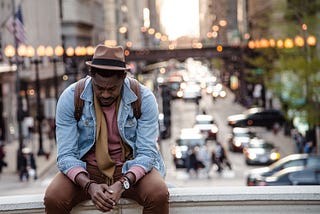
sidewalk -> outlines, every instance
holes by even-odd
[[[16,185],[23,184],[19,179],[19,173],[17,170],[17,153],[19,146],[18,139],[9,143],[6,143],[5,146],[6,155],[5,160],[9,166],[3,168],[3,170],[0,176],[0,191],[3,196],[3,190],[7,190],[11,188],[17,188]],[[44,151],[50,153],[49,157],[43,156],[38,156],[37,154],[39,145],[38,140],[38,134],[34,134],[32,142],[26,147],[30,148],[33,152],[36,163],[37,169],[37,173],[38,179],[45,174],[49,168],[56,164],[56,148],[54,140],[49,140],[43,133],[43,147]],[[28,182],[32,182],[34,178],[30,178]]]

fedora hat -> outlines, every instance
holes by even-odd
[[[110,70],[130,70],[130,66],[127,64],[125,62],[124,50],[121,46],[111,47],[103,45],[98,45],[95,49],[94,55],[93,56],[92,61],[86,61],[86,65],[97,68],[101,69]]]

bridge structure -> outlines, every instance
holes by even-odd
[[[171,59],[175,59],[179,61],[183,61],[191,57],[194,58],[199,58],[206,59],[210,60],[214,58],[219,58],[225,60],[237,60],[242,59],[243,53],[248,51],[247,47],[237,46],[209,46],[211,47],[195,48],[187,48],[165,49],[154,49],[128,50],[126,60],[133,61],[137,62],[142,61],[149,63],[164,61],[170,60]]]
[[[229,79],[231,75],[236,75],[238,78],[240,87],[237,90],[238,98],[241,103],[245,103],[246,92],[246,84],[244,78],[245,73],[244,72],[245,67],[244,56],[252,54],[252,50],[245,46],[241,46],[211,46],[199,48],[187,48],[165,49],[143,49],[139,50],[129,49],[126,50],[126,60],[137,63],[143,63],[145,68],[147,65],[161,62],[166,61],[173,59],[177,60],[181,62],[187,60],[185,59],[192,58],[202,60],[208,60],[209,62],[213,59],[221,59],[223,62],[222,75],[224,80]],[[142,68],[138,66],[138,72],[142,73],[146,72]],[[223,82],[227,85],[230,83],[227,81]]]

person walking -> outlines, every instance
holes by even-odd
[[[207,144],[204,145],[199,147],[199,150],[197,154],[197,158],[200,164],[201,163],[203,165],[204,171],[208,179],[209,177],[210,179],[210,172],[212,167],[211,156]]]
[[[188,149],[186,161],[186,170],[188,174],[192,177],[198,177],[199,161],[197,158],[197,152],[198,146],[193,146]]]
[[[223,171],[223,165],[226,165],[231,171],[232,169],[232,167],[230,162],[226,154],[226,152],[224,148],[221,143],[217,141],[216,144],[217,145],[215,155],[216,160],[218,168],[217,170],[219,174],[220,173]]]
[[[44,199],[45,213],[70,213],[73,207],[82,201],[90,199],[99,211],[106,212],[113,210],[121,197],[132,199],[143,207],[143,213],[164,214],[169,213],[169,190],[164,180],[165,172],[165,167],[163,159],[157,146],[158,128],[158,106],[154,95],[145,85],[139,84],[141,103],[141,118],[136,118],[131,104],[139,98],[130,87],[131,82],[127,74],[131,67],[125,61],[124,51],[121,46],[111,47],[99,44],[95,49],[92,61],[85,62],[89,68],[89,76],[86,80],[84,89],[80,96],[84,104],[80,120],[76,120],[74,116],[75,110],[74,104],[75,84],[70,85],[61,95],[57,104],[56,119],[57,165],[60,171],[46,189]]]
[[[0,138],[0,175],[2,172],[3,167],[7,167],[7,162],[5,160],[6,153],[5,151],[3,142],[1,140]]]

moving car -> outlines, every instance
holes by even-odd
[[[199,84],[194,82],[188,82],[185,86],[184,90],[183,88],[183,93],[182,97],[184,101],[190,101],[199,102],[199,101],[202,97],[201,92],[201,88]]]
[[[283,114],[280,110],[272,109],[267,109],[256,107],[258,108],[251,108],[241,114],[232,115],[228,117],[228,125],[232,127],[241,127],[254,126],[265,127],[269,129],[273,128],[276,125],[282,126],[285,122],[285,118]]]
[[[230,151],[235,152],[242,152],[244,147],[246,147],[250,140],[256,137],[257,137],[256,133],[250,130],[250,128],[242,127],[234,127],[228,137],[228,147]]]
[[[220,98],[225,98],[227,94],[227,93],[224,89],[222,84],[220,83],[213,83],[215,84],[211,84],[206,87],[206,93],[212,95],[213,99]]]
[[[205,140],[204,136],[199,132],[199,130],[191,128],[185,128],[180,130],[180,136],[176,139],[176,143],[175,144],[171,150],[171,153],[173,157],[173,161],[175,165],[176,168],[186,168],[186,160],[188,155],[188,151],[193,148],[197,146],[199,147],[204,146],[206,141]]]
[[[247,165],[255,165],[253,164],[260,165],[267,165],[272,163],[280,159],[280,154],[278,150],[274,145],[274,144],[263,139],[253,138],[255,139],[251,139],[247,146],[243,149],[243,153],[245,158],[245,161]]]
[[[217,138],[218,128],[214,121],[213,117],[212,115],[202,114],[198,114],[200,115],[196,115],[195,124],[193,127],[194,129],[198,129],[204,136],[206,140],[216,140]]]
[[[250,170],[247,175],[246,183],[248,186],[252,186],[256,185],[256,181],[257,177],[262,176],[269,176],[281,170],[289,167],[298,166],[303,166],[309,168],[313,168],[317,167],[320,163],[320,157],[319,155],[299,154],[293,154],[285,157],[266,167],[263,167]]]

